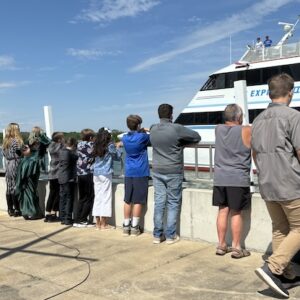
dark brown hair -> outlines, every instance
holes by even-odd
[[[94,143],[92,155],[95,157],[104,157],[105,153],[106,155],[108,145],[111,141],[111,134],[104,128],[100,128],[97,133],[96,136]]]
[[[93,138],[95,137],[95,132],[91,129],[83,129],[81,132],[81,140],[84,141],[89,141]]]
[[[69,137],[66,142],[66,145],[69,147],[76,148],[77,144],[77,142],[76,138],[70,137]]]
[[[158,109],[158,114],[160,119],[163,118],[170,119],[173,113],[173,107],[171,105],[167,104],[161,104]]]
[[[127,118],[127,127],[131,130],[137,130],[138,126],[142,123],[142,118],[140,116],[136,115],[129,115]]]
[[[61,132],[54,132],[52,135],[52,141],[57,143],[61,141],[64,137],[64,134]]]
[[[276,99],[287,96],[289,92],[293,91],[294,86],[294,82],[293,78],[289,75],[285,73],[281,73],[283,74],[276,75],[272,77],[268,80],[269,91],[269,95],[270,99]]]

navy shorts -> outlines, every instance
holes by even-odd
[[[125,177],[125,196],[124,201],[129,204],[133,203],[134,204],[146,204],[147,200],[148,192],[148,177]]]
[[[233,210],[238,211],[245,210],[251,207],[251,198],[250,187],[232,187],[218,186],[214,186],[213,189],[213,206],[219,206],[228,207]]]

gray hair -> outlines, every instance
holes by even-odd
[[[243,115],[243,111],[241,107],[239,105],[235,104],[231,104],[227,105],[224,111],[224,121],[227,122],[231,122],[240,121]]]

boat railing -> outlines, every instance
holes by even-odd
[[[298,43],[294,43],[284,44],[279,46],[265,47],[258,49],[250,48],[244,55],[241,59],[241,61],[245,61],[251,63],[261,62],[266,61],[279,59],[296,57],[300,56],[300,42],[296,42]]]
[[[213,178],[213,164],[214,166],[213,159],[214,155],[213,154],[213,149],[215,149],[215,143],[213,142],[199,142],[201,143],[191,145],[186,147],[186,149],[194,149],[194,165],[186,164],[185,165],[185,169],[188,170],[193,170],[194,172],[194,176],[189,176],[188,180],[189,179],[194,180],[192,179],[201,180],[207,180],[211,181]],[[202,154],[205,158],[205,162],[201,162],[199,158],[199,149],[202,149]],[[209,174],[209,176],[200,176],[200,174]],[[208,163],[207,160],[207,156],[208,158]]]
[[[199,188],[211,188],[213,183],[214,162],[214,158],[215,142],[200,142],[200,143],[191,145],[185,147],[184,154],[184,185]],[[125,160],[126,154],[124,150],[122,157],[120,161],[115,162],[114,167],[114,182],[119,183],[123,182],[124,178],[125,170]],[[5,166],[1,158],[0,167],[0,176],[3,176],[5,172]],[[40,180],[48,180],[48,173],[41,170]],[[152,150],[150,146],[149,157],[149,161],[151,167],[152,164]],[[257,179],[255,175],[254,184],[257,187]],[[0,153],[2,153],[1,145],[0,147]],[[47,155],[46,159],[49,157]]]

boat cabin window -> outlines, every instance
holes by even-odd
[[[201,89],[202,90],[214,90],[215,88],[215,77],[217,76],[213,75],[211,76],[210,76],[206,83],[204,85]]]
[[[251,86],[258,85],[267,84],[267,81],[273,76],[282,73],[286,73],[292,76],[295,81],[300,81],[300,64],[294,64],[288,65],[269,67],[269,68],[258,69],[239,71],[227,73],[215,74],[211,75],[210,77],[201,89],[201,91],[208,90],[212,90],[228,88],[234,88],[234,81],[243,80],[247,80],[247,86]]]
[[[292,64],[294,65],[289,65],[281,66],[281,72],[287,73],[287,74],[291,75],[294,80],[296,81],[300,81],[300,64]]]
[[[178,123],[184,125],[215,125],[224,123],[223,118],[223,111],[214,111],[212,112],[202,112],[182,113],[180,114],[175,121],[175,123]],[[250,110],[249,111],[249,120],[251,124],[253,121],[264,109],[252,109]]]

